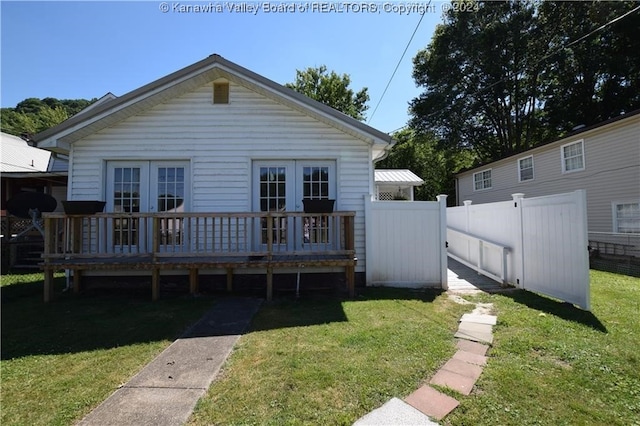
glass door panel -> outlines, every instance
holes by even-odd
[[[312,200],[335,200],[335,163],[331,161],[315,161],[313,162],[299,162],[298,168],[299,194],[300,198]],[[304,217],[302,221],[302,241],[298,242],[302,249],[330,249],[333,244],[333,226],[331,218],[325,215],[318,214],[318,216]]]
[[[186,181],[185,167],[152,164],[154,184],[153,201],[155,208],[158,213],[163,213],[184,212]],[[185,241],[185,233],[184,224],[181,219],[168,217],[160,220],[161,248],[168,248],[174,250],[179,246],[183,245]]]

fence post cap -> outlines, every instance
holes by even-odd
[[[520,199],[523,199],[525,195],[524,193],[515,193],[511,195],[514,201],[516,201]]]
[[[472,200],[464,200],[463,202],[464,206],[468,206],[472,204]]]

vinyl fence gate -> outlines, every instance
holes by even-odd
[[[416,201],[373,201],[369,198],[365,198],[366,232],[366,285],[414,288],[434,287],[447,289],[446,218],[446,195],[439,195],[436,202]]]
[[[475,269],[480,273],[524,289],[554,297],[574,304],[586,310],[590,309],[588,238],[586,203],[586,191],[579,190],[575,192],[527,199],[523,194],[513,194],[511,201],[473,205],[470,201],[464,201],[465,206],[447,208],[447,238],[449,255]]]

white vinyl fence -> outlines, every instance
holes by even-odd
[[[440,195],[437,202],[412,201],[374,201],[365,198],[366,230],[366,275],[367,285],[373,285],[414,288],[430,287],[447,288],[447,257],[445,241],[446,235],[446,195]]]
[[[473,205],[467,200],[464,206],[447,209],[447,235],[448,251],[451,256],[474,268],[479,272],[500,281],[508,282],[520,288],[544,294],[561,299],[579,306],[586,310],[590,310],[588,241],[586,204],[586,191],[580,190],[571,193],[526,199],[523,194],[513,194],[513,201]]]

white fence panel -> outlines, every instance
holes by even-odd
[[[366,242],[367,264],[366,273],[367,285],[379,285],[414,288],[429,287],[441,287],[446,289],[447,281],[446,250],[445,245],[446,223],[446,196],[440,196],[438,202],[374,201],[366,199]]]
[[[506,273],[505,282],[517,284],[519,278],[515,272],[521,269],[521,258],[514,255],[521,243],[521,221],[514,205],[516,201],[511,201],[472,205],[470,201],[466,201],[464,206],[447,208],[447,228],[461,232],[474,237],[510,249],[506,259]],[[488,253],[484,263],[487,268],[487,272],[498,275],[502,267],[500,254],[493,252]],[[457,250],[461,250],[460,244],[465,246],[469,244],[447,236],[449,251],[455,254]],[[461,253],[461,258],[477,266],[478,258],[477,250],[470,250],[469,254]]]
[[[590,310],[588,245],[586,213],[586,192],[581,190],[570,193],[527,199],[521,194],[513,194],[513,201],[474,205],[466,201],[464,206],[447,208],[447,225],[453,232],[448,233],[449,253],[473,265],[482,263],[484,269],[480,272],[497,280],[495,276],[502,266],[498,262],[498,251],[478,250],[479,239],[508,249],[506,260],[506,281],[521,288],[541,293],[567,301]],[[460,237],[458,233],[466,234],[467,239]]]
[[[527,199],[522,199],[523,241],[524,265],[524,277],[523,288],[555,297],[588,309],[590,304],[589,283],[588,237],[586,207],[586,192],[577,191],[573,193]]]

